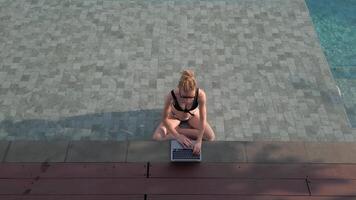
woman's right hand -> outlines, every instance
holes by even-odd
[[[177,139],[180,144],[185,148],[192,148],[193,146],[192,141],[187,137],[185,135],[179,134],[178,138]]]

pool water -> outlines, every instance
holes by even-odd
[[[308,8],[322,47],[332,71],[334,78],[338,85],[341,91],[344,104],[352,127],[356,127],[356,0],[305,0]]]
[[[329,62],[332,66],[332,68],[339,66],[356,66],[356,0],[306,0],[314,25],[319,37],[319,39]]]

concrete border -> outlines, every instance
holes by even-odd
[[[123,141],[71,141],[68,147],[67,152],[68,152],[66,157],[65,162],[126,162],[126,156],[127,142]]]
[[[356,143],[346,142],[319,143],[317,142],[312,143],[308,142],[305,145],[308,161],[312,163],[356,163]]]
[[[23,140],[15,140],[17,141],[12,141],[10,147],[5,156],[4,162],[63,162],[65,159],[66,151],[68,147],[68,141],[55,141],[49,142],[45,141]]]
[[[245,143],[247,162],[252,162],[275,163],[304,163],[309,162],[305,148],[304,142],[281,142],[273,141],[275,142],[267,141],[261,141],[259,142],[247,142]]]
[[[129,143],[127,153],[127,162],[165,162],[169,161],[170,157],[169,152],[170,145],[168,141],[167,142],[147,141],[129,141]]]
[[[0,141],[0,162],[4,162],[6,156],[8,151],[9,146],[11,142],[9,141],[2,141],[4,140]]]
[[[0,156],[2,156],[4,162],[169,162],[169,142],[143,141],[130,141],[126,142],[110,141],[12,141],[9,147],[9,141],[0,141]],[[312,142],[286,142],[258,141],[254,142],[238,141],[215,141],[213,142],[203,142],[203,162],[229,162],[252,163],[356,163],[356,143],[348,142],[334,142],[330,143]]]

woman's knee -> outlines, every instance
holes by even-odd
[[[158,132],[157,131],[153,134],[152,138],[153,140],[157,140],[158,141],[162,140],[162,135]]]
[[[213,134],[211,135],[206,135],[206,140],[209,141],[214,141],[215,139],[215,135]]]
[[[204,133],[203,139],[207,141],[214,141],[215,139],[215,135],[211,135],[211,134]]]
[[[153,140],[162,140],[167,134],[167,129],[163,126],[162,122],[156,129],[152,137]]]
[[[204,134],[205,138],[207,141],[211,141],[215,140],[215,134],[213,130],[212,130],[210,126],[206,127],[206,130]]]

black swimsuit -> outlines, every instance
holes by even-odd
[[[172,96],[174,100],[174,101],[173,105],[176,110],[181,111],[187,113],[188,113],[193,116],[195,115],[189,111],[191,111],[197,108],[198,106],[198,100],[199,88],[197,88],[196,91],[194,99],[192,106],[189,110],[185,108],[186,109],[182,109],[180,106],[174,93],[174,90],[171,91]]]

